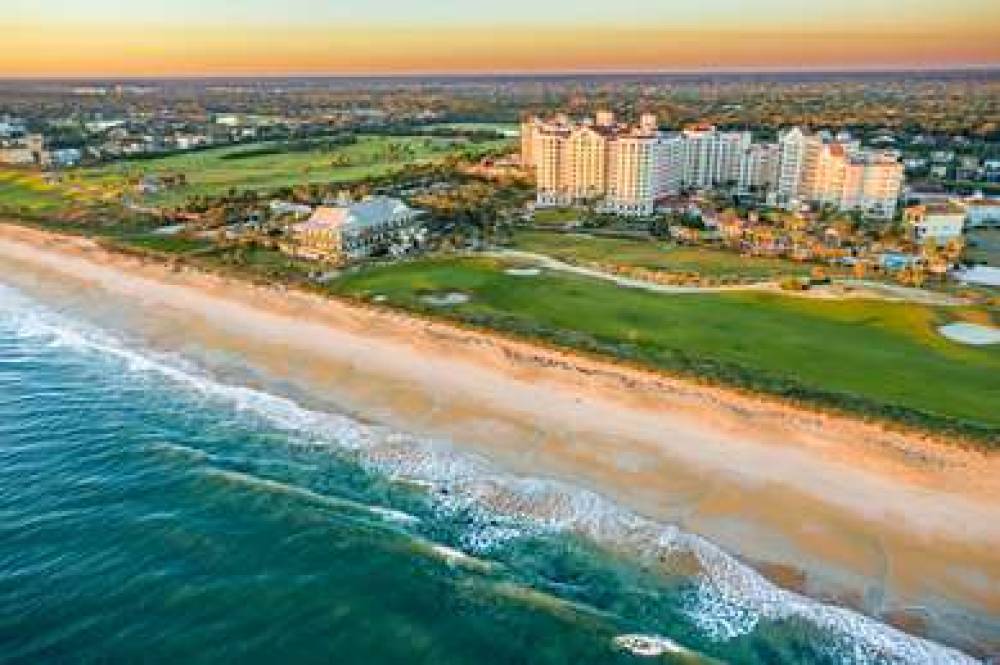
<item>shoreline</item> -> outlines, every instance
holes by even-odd
[[[652,384],[669,383],[671,391],[685,385],[732,398],[749,398],[755,411],[774,407],[785,410],[782,419],[801,415],[801,425],[808,427],[815,426],[815,416],[839,423],[865,426],[867,438],[873,430],[889,447],[908,448],[908,442],[918,441],[918,448],[927,444],[948,448],[961,447],[992,455],[1000,449],[995,429],[947,415],[935,414],[906,407],[894,408],[895,416],[880,412],[881,403],[842,404],[838,392],[823,393],[819,396],[796,397],[676,368],[655,366],[601,351],[567,345],[547,338],[435,314],[427,311],[393,307],[345,295],[328,292],[319,293],[293,284],[262,282],[254,275],[243,275],[189,262],[186,258],[135,247],[99,236],[95,237],[80,233],[75,229],[52,229],[29,222],[10,221],[0,217],[0,238],[5,230],[24,230],[45,237],[79,240],[110,255],[134,261],[143,266],[156,264],[175,272],[184,271],[273,293],[291,294],[325,304],[335,303],[386,316],[401,315],[411,321],[440,326],[455,332],[477,335],[518,348],[527,347],[561,359],[572,369],[587,372],[575,361],[588,360],[599,366],[612,368],[611,373],[637,374]],[[920,298],[853,293],[850,297],[880,299],[890,301],[927,301],[942,306],[961,306],[963,302],[952,297],[928,295]],[[664,294],[723,292],[734,290],[762,291],[765,282],[747,287],[662,287]],[[638,282],[605,274],[598,279],[610,278],[624,285],[661,290],[660,285]],[[830,294],[774,291],[783,297],[830,299]],[[579,267],[541,255],[531,255],[575,270]],[[505,252],[486,252],[485,256],[503,256]],[[897,286],[892,289],[919,291]],[[508,251],[514,255],[527,253]],[[921,450],[911,453],[920,456]],[[861,279],[858,284],[869,284]]]
[[[0,223],[0,260],[18,264],[40,289],[66,288],[131,303],[153,322],[164,346],[179,341],[172,325],[185,322],[184,340],[240,355],[275,376],[292,379],[384,424],[441,438],[488,457],[513,471],[567,480],[598,491],[646,515],[682,525],[816,595],[840,591],[870,612],[888,615],[932,600],[996,618],[1000,611],[1000,491],[1000,456],[960,447],[935,437],[795,406],[770,398],[705,384],[430,319],[293,290],[256,285],[187,267],[179,268],[107,250],[91,240]],[[865,594],[875,587],[883,588],[882,601],[867,600]],[[804,570],[802,580],[787,567]]]

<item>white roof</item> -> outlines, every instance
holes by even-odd
[[[349,232],[356,232],[381,225],[406,215],[416,214],[417,211],[409,207],[401,200],[389,197],[373,197],[360,202],[341,206],[322,206],[316,209],[310,218],[294,227],[298,231],[312,231],[336,228]]]
[[[989,286],[1000,287],[1000,268],[988,266],[976,266],[971,268],[955,272],[954,274],[961,282]]]

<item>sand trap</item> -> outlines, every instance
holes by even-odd
[[[317,283],[325,284],[337,277],[341,273],[338,271],[329,271],[318,275],[314,278]]]
[[[431,294],[423,296],[421,299],[428,304],[435,306],[453,306],[466,303],[470,300],[470,296],[464,293],[458,292],[450,292],[441,294]]]
[[[507,275],[518,276],[537,276],[541,274],[541,269],[537,268],[509,268],[504,271]]]
[[[152,231],[152,235],[167,236],[175,235],[185,230],[187,224],[175,224],[166,226],[160,227]]]
[[[1000,343],[1000,328],[992,327],[969,323],[951,323],[938,328],[939,333],[951,340],[968,345],[987,345]]]

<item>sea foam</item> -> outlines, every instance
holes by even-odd
[[[825,604],[777,586],[706,539],[637,515],[596,493],[553,480],[529,478],[503,472],[482,457],[459,452],[451,446],[358,421],[344,415],[309,410],[284,397],[251,388],[221,382],[179,356],[138,349],[100,329],[52,311],[10,289],[0,286],[0,326],[23,338],[103,358],[128,373],[162,379],[240,414],[247,414],[285,432],[300,445],[327,447],[355,458],[365,468],[429,493],[441,515],[464,517],[469,524],[461,545],[475,554],[485,554],[511,540],[541,533],[571,533],[693,575],[695,581],[685,600],[685,612],[707,638],[722,642],[750,633],[763,621],[796,620],[808,622],[823,633],[823,649],[838,661],[856,663],[966,663],[974,661],[959,651],[906,633],[851,610]],[[449,550],[451,560],[460,561],[466,556]]]

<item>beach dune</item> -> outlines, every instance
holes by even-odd
[[[1000,459],[921,434],[797,407],[772,399],[707,385],[391,311],[278,288],[266,287],[114,253],[87,239],[60,236],[12,225],[0,225],[0,280],[39,297],[77,303],[107,323],[104,311],[130,311],[115,321],[165,347],[209,349],[234,356],[336,408],[476,452],[513,471],[556,478],[592,489],[652,518],[672,522],[717,542],[778,582],[809,594],[842,602],[906,627],[984,652],[1000,645]]]

